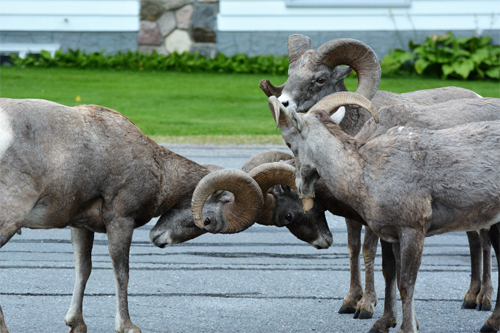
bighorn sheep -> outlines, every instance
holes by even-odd
[[[177,203],[191,197],[197,183],[205,177],[215,175],[207,169],[158,145],[147,137],[130,121],[118,112],[99,106],[92,105],[69,107],[43,100],[26,100],[0,99],[0,106],[0,229],[0,248],[21,228],[39,228],[43,229],[71,227],[71,238],[75,255],[76,277],[72,301],[65,320],[71,332],[87,332],[81,311],[85,286],[91,272],[91,255],[94,232],[107,233],[108,246],[115,277],[116,289],[116,307],[115,328],[116,332],[140,332],[139,328],[131,322],[128,310],[127,291],[129,267],[129,251],[134,228],[144,225],[152,218],[165,213]],[[236,170],[223,170],[217,176],[219,189],[233,191],[234,199],[205,207],[205,215],[214,217],[228,223],[221,231],[230,232],[259,217],[263,203],[262,194],[256,182],[244,172]],[[0,315],[0,331],[8,332],[2,317]]]
[[[500,210],[499,193],[500,173],[497,168],[500,158],[497,152],[500,148],[500,121],[470,123],[446,129],[434,130],[403,126],[391,128],[387,132],[368,141],[362,141],[343,132],[339,125],[332,121],[328,112],[332,113],[342,106],[354,104],[367,109],[378,122],[376,107],[362,95],[348,93],[339,93],[317,103],[305,116],[300,116],[292,109],[286,109],[274,97],[270,97],[270,108],[285,141],[296,157],[297,175],[296,182],[299,193],[304,199],[314,196],[315,184],[319,177],[323,178],[331,193],[339,200],[352,207],[381,239],[392,243],[398,272],[398,285],[403,305],[403,320],[399,332],[416,332],[418,326],[413,303],[413,292],[422,254],[425,237],[452,231],[476,230],[489,227],[500,222]],[[386,301],[384,314],[372,327],[372,332],[385,332],[396,323],[395,290],[389,283],[386,287]],[[481,330],[486,332],[499,330],[500,325],[500,306],[498,302],[494,312]],[[488,101],[479,98],[470,113],[479,112]],[[465,101],[456,101],[456,106]],[[495,252],[499,245],[494,243]],[[393,273],[391,279],[395,281]]]
[[[426,105],[462,98],[477,98],[482,97],[467,89],[452,87],[417,91],[403,94],[398,94],[377,90],[380,80],[381,70],[376,55],[367,45],[356,40],[348,39],[337,39],[324,44],[314,51],[309,37],[302,35],[290,35],[288,42],[288,49],[290,62],[289,77],[283,86],[275,87],[267,80],[260,81],[260,87],[268,97],[276,95],[286,108],[294,107],[297,112],[305,112],[322,98],[336,92],[347,91],[343,79],[354,69],[358,75],[359,81],[357,91],[372,101],[378,109],[385,106],[406,103],[415,103]],[[359,256],[361,245],[361,221],[346,218],[349,251],[351,258],[351,279],[350,288],[338,313],[355,313],[354,317],[362,319],[371,318],[377,301],[374,284],[373,268],[378,237],[366,227],[363,248],[363,257],[365,261],[365,292],[363,293],[360,274]],[[491,296],[492,292],[490,275],[491,257],[491,248],[488,241],[483,244],[484,251],[478,251],[479,247],[471,246],[471,285],[465,296],[462,307],[489,310],[491,306]],[[332,117],[347,134],[356,135],[370,117],[366,110],[350,105],[339,109]],[[470,243],[477,244],[486,235],[479,236],[475,230],[467,233]],[[484,259],[484,270],[482,282],[480,277]],[[348,65],[348,67],[339,67],[339,65]]]
[[[263,212],[256,222],[263,225],[287,227],[293,235],[319,249],[327,249],[332,243],[333,239],[324,215],[324,210],[317,205],[306,213],[302,213],[302,203],[295,191],[290,188],[295,186],[294,170],[288,168],[288,175],[277,177],[271,172],[274,168],[273,162],[285,161],[294,157],[290,153],[282,150],[271,149],[252,156],[241,168],[255,178],[267,200],[264,205]],[[213,232],[213,225],[218,224],[215,220],[211,221],[211,225],[205,226],[201,229],[195,225],[191,212],[191,200],[186,200],[180,202],[161,217],[154,227],[150,230],[150,239],[158,248],[181,243],[197,237],[210,231]],[[213,201],[220,202],[223,196],[231,197],[230,193],[218,192],[211,195],[207,201]],[[212,171],[223,169],[216,166],[209,166]]]

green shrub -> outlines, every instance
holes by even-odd
[[[250,57],[240,54],[229,57],[219,53],[213,58],[203,56],[198,53],[193,54],[185,52],[181,54],[175,52],[167,56],[154,52],[150,54],[144,54],[137,51],[121,52],[111,55],[107,55],[102,52],[87,53],[79,50],[69,50],[66,54],[60,50],[56,51],[53,58],[48,51],[42,51],[40,55],[30,54],[23,58],[11,54],[12,65],[21,68],[29,67],[46,68],[54,67],[87,69],[146,70],[192,72],[246,73],[261,74],[286,75],[288,68],[288,57],[270,55]]]
[[[387,74],[394,73],[402,73],[415,72],[420,75],[440,77],[445,80],[447,77],[466,79],[486,79],[484,78],[496,79],[500,79],[500,46],[491,44],[491,36],[479,37],[469,37],[457,38],[450,32],[441,36],[434,35],[428,36],[423,44],[417,44],[410,40],[409,46],[410,52],[399,49],[393,50],[383,59],[381,64],[383,72]]]

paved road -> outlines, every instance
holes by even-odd
[[[334,237],[334,245],[327,250],[318,250],[298,240],[284,228],[254,226],[242,233],[234,235],[204,235],[187,243],[164,249],[157,248],[150,244],[148,235],[154,221],[136,230],[131,251],[129,297],[132,320],[145,332],[256,332],[367,332],[374,321],[383,313],[383,284],[380,255],[376,261],[376,283],[379,300],[373,320],[355,320],[349,315],[339,315],[337,311],[348,289],[349,279],[349,266],[345,226],[342,219],[331,216],[327,218]],[[0,300],[10,332],[67,332],[63,319],[69,306],[74,280],[74,269],[69,229],[56,230],[24,230],[21,236],[16,235],[0,252]],[[480,312],[460,309],[461,301],[469,283],[469,264],[468,247],[465,233],[453,233],[427,238],[422,266],[419,273],[415,299],[417,313],[420,323],[420,332],[477,332],[491,312]],[[96,235],[93,256],[94,270],[88,283],[84,305],[84,313],[89,332],[113,332],[115,305],[113,276],[108,254],[105,235]],[[270,146],[238,146],[232,147],[171,145],[170,149],[200,163],[211,163],[239,169],[247,158]],[[494,264],[493,285],[497,285],[497,268]]]

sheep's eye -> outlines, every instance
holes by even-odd
[[[285,218],[287,221],[291,221],[292,219],[292,214],[290,213],[288,213]]]
[[[326,79],[320,78],[316,80],[317,83],[322,84],[326,81],[324,80]]]
[[[291,145],[288,143],[286,143],[287,147],[291,149]]]
[[[210,224],[211,222],[210,218],[207,217],[204,222],[205,227],[206,226]]]

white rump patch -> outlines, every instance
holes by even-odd
[[[0,108],[0,158],[2,157],[5,152],[10,146],[13,138],[13,134],[9,119],[6,113]]]
[[[345,115],[345,107],[341,106],[334,114],[332,114],[331,118],[336,124],[340,124],[340,123],[343,119]]]

